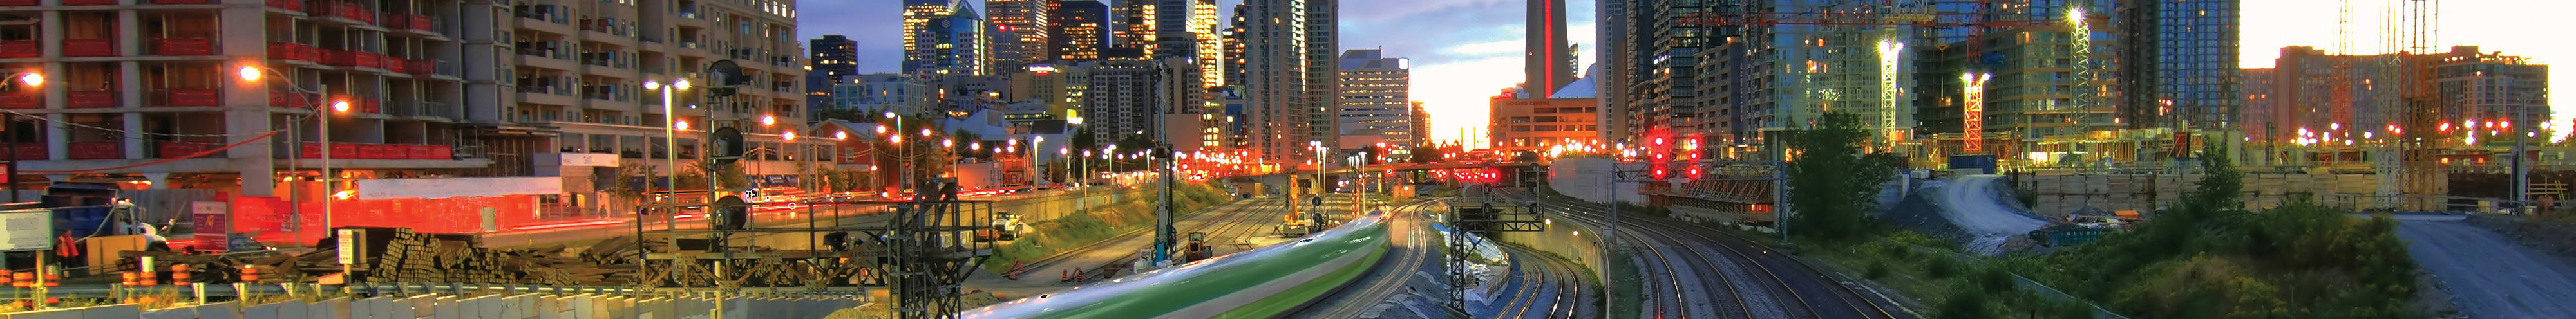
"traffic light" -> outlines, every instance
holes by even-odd
[[[723,196],[714,203],[709,211],[716,215],[711,217],[715,229],[726,230],[740,230],[746,228],[749,222],[748,213],[749,204],[738,196]]]
[[[737,129],[730,127],[723,127],[712,132],[711,141],[710,159],[717,165],[729,165],[739,160],[746,151],[743,135]]]

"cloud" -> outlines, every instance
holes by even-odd
[[[1522,50],[1525,42],[1521,40],[1507,40],[1501,41],[1483,42],[1452,46],[1447,49],[1446,53],[1462,55],[1477,56],[1518,53]]]

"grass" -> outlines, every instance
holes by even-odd
[[[1637,318],[1642,310],[1639,301],[1643,300],[1641,286],[1643,280],[1636,276],[1640,271],[1631,261],[1626,251],[1613,249],[1610,258],[1605,258],[1604,263],[1608,264],[1610,280],[1615,280],[1616,284],[1610,287],[1607,309],[1609,315],[1605,318]]]
[[[1851,243],[1807,245],[1800,253],[1831,271],[1862,275],[1857,277],[1914,301],[1913,308],[1931,307],[1925,315],[1931,318],[1985,318],[2002,316],[2040,318],[2090,318],[2089,307],[2078,301],[2051,300],[2026,289],[2013,288],[2007,272],[1983,257],[1963,262],[1950,259],[1951,248],[1939,246],[1928,251],[1917,250],[1908,244],[1936,240],[1908,232]],[[1876,272],[1869,271],[1874,266],[1885,270]]]
[[[1137,200],[1096,206],[1091,209],[1068,214],[1053,220],[1031,223],[1027,227],[1032,228],[1021,237],[1008,243],[996,245],[994,255],[986,259],[981,266],[996,273],[1007,271],[1016,262],[1034,262],[1079,247],[1115,238],[1122,234],[1151,226],[1155,221],[1152,202]],[[1181,216],[1201,213],[1204,209],[1230,200],[1223,191],[1201,184],[1185,184],[1174,191],[1175,207]]]

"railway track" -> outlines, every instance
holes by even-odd
[[[1598,318],[1597,311],[1584,311],[1592,296],[1586,293],[1596,284],[1596,280],[1582,273],[1582,268],[1572,262],[1554,257],[1542,252],[1517,246],[1505,246],[1515,257],[1515,266],[1522,269],[1523,285],[1522,294],[1504,307],[1501,317],[1514,319],[1537,318],[1585,318],[1586,313]],[[1553,287],[1543,294],[1538,287]]]
[[[1373,305],[1390,300],[1389,296],[1411,278],[1411,271],[1422,268],[1432,256],[1430,236],[1412,231],[1421,228],[1419,218],[1403,218],[1409,216],[1420,216],[1423,210],[1445,207],[1445,199],[1434,198],[1397,206],[1389,211],[1388,220],[1391,224],[1403,219],[1408,224],[1402,225],[1389,224],[1389,236],[1399,233],[1405,234],[1401,245],[1391,239],[1388,249],[1395,250],[1356,282],[1333,295],[1338,299],[1321,309],[1310,308],[1300,311],[1300,318],[1362,318]],[[1312,306],[1326,306],[1323,300]]]
[[[1654,301],[1651,306],[1640,310],[1646,315],[1663,318],[1776,318],[1780,316],[1761,316],[1756,314],[1752,301],[1735,288],[1734,281],[1717,268],[1704,252],[1689,248],[1688,244],[1656,232],[1636,230],[1643,225],[1634,221],[1622,220],[1620,236],[1628,239],[1644,252],[1646,263],[1640,263],[1639,271],[1647,276],[1641,283],[1659,285],[1640,290]],[[1597,227],[1606,225],[1602,217],[1576,213],[1585,212],[1572,205],[1542,201],[1542,209],[1558,211],[1570,219]],[[1730,301],[1732,306],[1721,304],[1699,305],[1689,302],[1695,299],[1705,301]],[[1693,296],[1706,296],[1710,298],[1688,298]]]
[[[1653,217],[1628,217],[1621,220],[1623,234],[1644,233],[1689,251],[1711,266],[1725,263],[1738,266],[1739,271],[1730,273],[1736,278],[1749,278],[1779,309],[1780,315],[1759,317],[1830,318],[1901,318],[1881,305],[1865,300],[1855,291],[1813,267],[1748,240],[1704,226],[1669,220],[1640,221],[1628,218],[1656,219]],[[1607,210],[1592,204],[1575,204],[1549,200],[1544,205],[1569,212],[1596,225]],[[1746,302],[1745,306],[1749,315],[1759,302]],[[1728,259],[1706,258],[1722,255]],[[1740,290],[1746,287],[1728,286]]]

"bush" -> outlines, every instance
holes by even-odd
[[[1985,294],[1969,291],[1960,291],[1950,295],[1947,301],[1940,304],[1937,313],[1937,318],[1950,319],[1990,318],[1987,308],[1987,298]]]
[[[1957,261],[1949,258],[1936,258],[1925,270],[1927,276],[1934,278],[1949,278],[1957,273],[1959,266]]]
[[[1988,293],[1999,293],[2011,290],[2014,286],[2014,281],[2011,275],[2002,267],[1986,267],[1977,279],[1979,287]]]
[[[1865,267],[1864,277],[1870,279],[1879,279],[1889,275],[1889,270],[1885,263],[1876,261],[1870,261]]]

